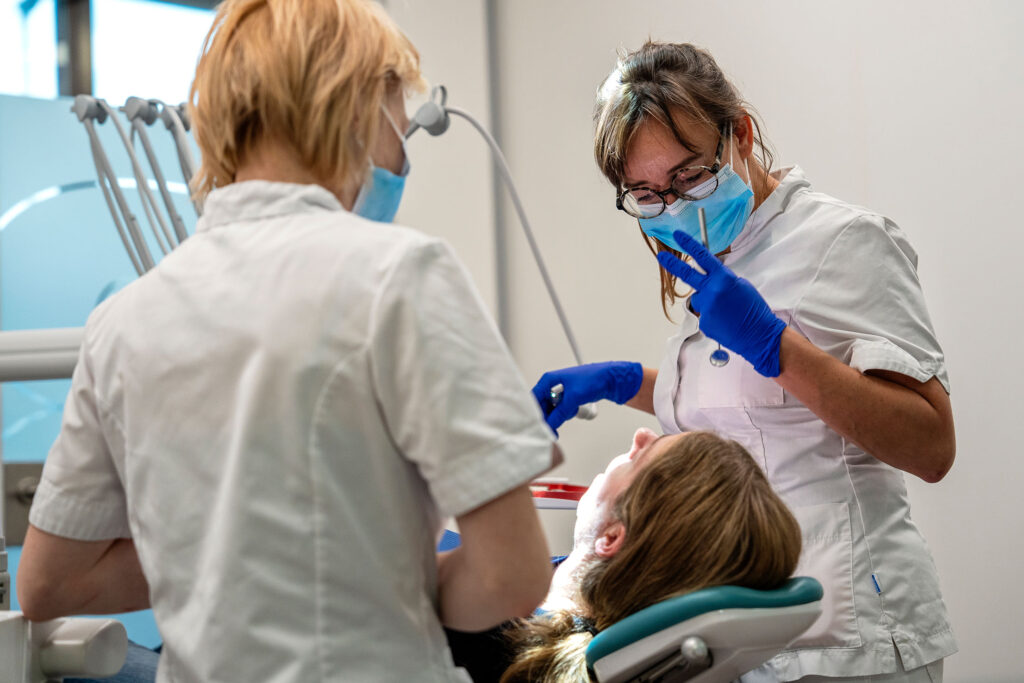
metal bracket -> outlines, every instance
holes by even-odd
[[[1,536],[5,537],[8,545],[22,545],[28,526],[28,515],[34,495],[40,481],[43,467],[43,463],[3,463],[4,502],[3,528]]]

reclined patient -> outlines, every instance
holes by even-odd
[[[665,599],[715,585],[736,585],[765,590],[777,588],[795,571],[801,548],[800,528],[794,517],[772,489],[760,468],[742,446],[708,432],[692,432],[659,437],[646,428],[636,431],[630,451],[613,459],[602,474],[598,474],[578,506],[572,553],[558,564],[547,597],[535,616],[481,633],[446,632],[456,665],[467,668],[475,683],[560,682],[589,681],[584,653],[594,634],[636,612]],[[138,648],[132,654],[135,669],[111,680],[121,683],[147,683],[155,679],[156,653]]]
[[[799,524],[771,487],[760,468],[741,445],[706,432],[693,432],[659,437],[645,428],[637,431],[630,451],[613,459],[603,474],[598,475],[578,506],[572,553],[558,565],[546,601],[531,619],[508,623],[484,634],[447,633],[456,663],[467,668],[476,683],[487,681],[589,681],[584,653],[594,634],[636,612],[665,599],[715,585],[736,585],[765,590],[778,588],[794,572],[802,546]]]

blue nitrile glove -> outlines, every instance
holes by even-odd
[[[669,252],[660,252],[657,259],[663,268],[696,290],[690,299],[690,307],[700,315],[699,327],[704,334],[748,360],[759,373],[767,377],[777,377],[780,373],[780,341],[786,324],[774,314],[754,286],[734,273],[692,237],[681,231],[675,231],[674,236],[679,246],[694,259],[706,274],[702,274]]]
[[[549,426],[557,435],[557,429],[566,421],[574,417],[581,406],[602,399],[607,399],[622,404],[634,397],[639,391],[643,377],[643,367],[637,362],[615,361],[580,365],[548,372],[543,375],[532,390]],[[560,383],[563,387],[562,397],[557,406],[552,406],[550,393],[552,388]]]

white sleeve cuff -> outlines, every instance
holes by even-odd
[[[131,538],[131,533],[124,507],[120,502],[105,503],[79,501],[55,486],[44,477],[40,482],[34,497],[29,516],[30,523],[37,528],[48,533],[70,539],[85,541],[105,540],[117,538]]]
[[[938,378],[946,392],[950,393],[950,385],[944,364],[933,359],[919,360],[887,339],[868,340],[856,339],[851,346],[849,365],[863,373],[869,370],[886,370],[903,374],[923,383],[934,377]]]
[[[444,475],[431,483],[432,494],[442,515],[456,517],[472,510],[518,487],[528,483],[553,468],[552,457],[553,439],[548,435],[541,435],[537,425],[532,425],[525,430],[505,436],[501,443],[489,443],[485,450],[469,454],[446,462]]]

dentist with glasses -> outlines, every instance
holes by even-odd
[[[663,310],[681,322],[658,369],[631,362],[594,363],[544,373],[533,392],[554,431],[586,404],[605,398],[656,415],[665,433],[709,429],[746,446],[802,525],[803,551],[797,574],[815,576],[825,587],[824,615],[791,647],[742,681],[941,681],[943,659],[957,651],[931,554],[911,518],[903,472],[933,483],[943,479],[954,461],[955,437],[944,356],[934,332],[916,270],[917,257],[905,234],[889,218],[813,190],[799,166],[772,170],[772,155],[762,143],[759,124],[709,53],[690,44],[649,43],[624,57],[599,89],[595,111],[595,158],[616,191],[615,206],[638,220],[644,239],[660,265]],[[551,401],[551,388],[561,384],[561,401]]]

